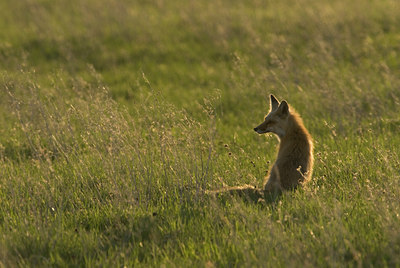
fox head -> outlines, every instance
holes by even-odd
[[[255,128],[254,129],[258,134],[262,134],[266,133],[271,132],[277,135],[281,138],[286,135],[286,130],[288,126],[289,107],[286,101],[282,101],[280,104],[278,101],[273,95],[270,95],[270,111],[265,117],[264,122]]]

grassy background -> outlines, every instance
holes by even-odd
[[[76,1],[23,0],[0,2],[0,266],[7,266],[216,266],[400,266],[400,108],[400,3],[394,0],[316,1],[307,0],[263,1],[136,1],[98,0]],[[237,199],[221,201],[208,198],[203,192],[223,186],[249,183],[260,186],[275,155],[277,140],[269,135],[260,137],[251,129],[261,122],[268,109],[267,96],[271,93],[288,101],[302,116],[315,141],[315,166],[313,180],[306,189],[285,193],[277,203],[267,205],[249,204]]]

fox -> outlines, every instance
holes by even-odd
[[[293,190],[309,181],[312,175],[314,159],[313,156],[313,139],[305,127],[299,114],[284,100],[280,102],[271,93],[270,98],[270,109],[264,120],[261,124],[254,128],[254,131],[259,134],[273,133],[279,138],[279,144],[277,158],[268,173],[269,175],[265,178],[262,189],[258,189],[250,185],[236,186],[214,191],[218,195],[224,193],[241,196],[254,201],[266,199],[268,194],[278,195],[287,190]]]
[[[313,141],[311,136],[305,127],[303,122],[299,114],[295,112],[293,108],[289,107],[288,103],[284,100],[280,103],[271,93],[270,98],[270,111],[265,117],[264,121],[253,130],[259,134],[272,133],[276,135],[280,140],[277,158],[269,172],[269,178],[264,182],[263,191],[278,191],[295,189],[300,185],[309,181],[312,175],[313,165],[314,160],[313,155]]]

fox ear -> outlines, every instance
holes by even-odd
[[[277,99],[271,94],[270,97],[270,101],[271,111],[273,111],[277,109],[279,105],[279,103]]]
[[[278,109],[280,111],[278,111],[281,116],[285,116],[286,117],[289,113],[289,107],[286,101],[282,101],[279,106]]]

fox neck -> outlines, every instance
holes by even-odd
[[[280,140],[280,144],[282,148],[285,144],[292,143],[289,141],[304,141],[308,142],[309,140],[309,135],[302,122],[301,118],[294,114],[290,114],[288,118],[287,126],[285,131],[283,132],[285,133],[279,133],[278,136]]]

